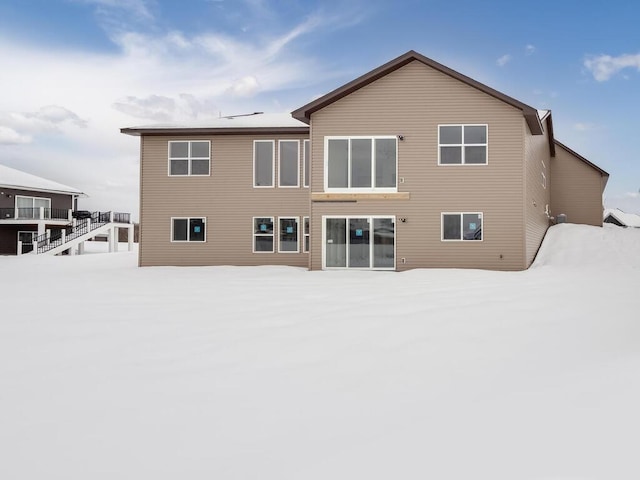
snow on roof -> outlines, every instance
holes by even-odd
[[[0,187],[40,191],[68,193],[75,194],[83,194],[83,192],[72,187],[49,180],[2,165],[0,165]]]
[[[605,219],[610,215],[624,225],[631,227],[635,227],[640,228],[640,215],[629,213],[624,212],[619,209],[615,208],[613,209],[605,209],[604,214]]]
[[[203,129],[234,128],[278,128],[303,127],[308,128],[307,124],[295,119],[288,113],[273,113],[269,114],[261,113],[223,117],[204,120],[195,122],[168,124],[157,124],[132,127],[129,129],[134,130],[140,129],[151,130],[197,128]]]

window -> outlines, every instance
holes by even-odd
[[[205,234],[206,218],[172,218],[172,242],[205,242],[206,238]]]
[[[326,139],[325,150],[325,190],[359,190],[365,192],[395,192],[397,188],[397,138],[393,137],[354,137],[350,138],[334,137]]]
[[[303,252],[309,252],[310,246],[310,217],[306,216],[304,217],[303,218]]]
[[[309,187],[310,181],[310,154],[311,156],[310,147],[310,140],[304,140],[303,145],[304,151],[303,153],[304,157],[303,164],[303,171],[304,169],[303,175],[304,179],[303,186],[305,187]]]
[[[299,187],[299,140],[281,140],[278,142],[279,146],[279,187]]]
[[[169,141],[169,176],[206,176],[210,174],[210,141]]]
[[[361,217],[323,217],[323,268],[353,268],[376,269],[395,269],[395,217],[362,216]]]
[[[487,125],[440,125],[438,134],[439,150],[439,165],[483,164],[487,164]]]
[[[545,176],[544,172],[541,172],[541,182],[544,189],[548,188],[547,187],[546,174]]]
[[[279,217],[279,238],[278,251],[281,253],[299,253],[298,236],[298,224],[299,220],[298,217],[293,217],[289,218],[285,217]]]
[[[275,142],[272,140],[254,140],[254,187],[274,187],[274,154]]]
[[[442,241],[482,241],[482,225],[483,217],[482,213],[442,213]]]
[[[274,253],[274,217],[254,217],[253,222],[254,241],[253,252],[256,253]]]
[[[18,219],[49,219],[51,216],[51,198],[31,197],[16,195],[16,211]]]

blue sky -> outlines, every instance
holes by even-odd
[[[80,188],[91,196],[80,206],[89,209],[112,209],[138,212],[138,140],[118,133],[120,127],[177,121],[181,122],[255,111],[288,112],[411,49],[421,53],[535,107],[553,110],[556,138],[611,173],[604,204],[640,214],[640,142],[636,141],[640,100],[640,4],[633,2],[540,1],[536,2],[499,1],[489,2],[466,1],[296,0],[4,0],[0,6],[0,163]]]

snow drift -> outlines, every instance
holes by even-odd
[[[640,282],[640,231],[561,224],[550,229],[534,266],[526,272],[492,272],[472,270],[415,270],[404,273],[366,272],[315,272],[279,267],[138,268],[132,253],[58,257],[0,258],[2,273],[0,335],[0,478],[13,479],[415,479],[568,480],[640,478],[637,450],[640,427],[640,324],[636,299]]]

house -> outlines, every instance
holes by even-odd
[[[609,174],[554,139],[551,112],[535,109],[412,50],[292,112],[292,116],[259,114],[221,119],[195,125],[154,125],[121,129],[123,133],[140,137],[141,167],[141,229],[139,265],[289,265],[320,269],[347,268],[393,270],[439,267],[521,270],[531,265],[547,229],[559,213],[570,222],[602,225],[602,196]]]
[[[87,196],[81,190],[2,165],[0,165],[0,255],[13,255],[33,252],[56,254],[64,252],[75,253],[77,248],[78,253],[82,253],[85,240],[92,239],[95,235],[114,232],[119,229],[133,230],[133,225],[129,223],[129,214],[106,212],[87,212],[78,219],[77,204],[78,198]],[[112,250],[118,248],[112,244]]]
[[[631,227],[640,228],[640,215],[629,213],[623,212],[622,210],[615,208],[617,209],[605,209],[604,214],[604,223],[608,223],[623,227]]]

